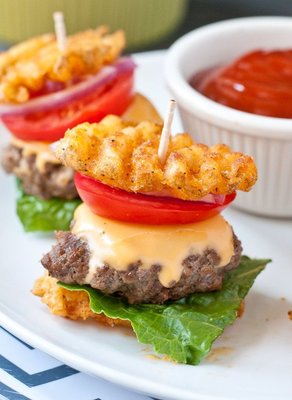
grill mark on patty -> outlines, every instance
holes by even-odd
[[[3,151],[1,163],[5,171],[14,175],[19,178],[22,183],[22,187],[25,193],[29,195],[33,195],[45,200],[55,197],[58,197],[69,200],[78,197],[78,195],[74,183],[74,173],[72,169],[64,166],[60,163],[45,162],[44,171],[40,171],[36,166],[36,156],[32,155],[24,156],[22,149],[14,145],[8,145]]]
[[[90,283],[93,288],[101,290],[105,294],[113,294],[125,298],[130,304],[141,303],[156,303],[161,304],[169,300],[174,300],[184,297],[190,293],[212,291],[221,289],[225,272],[235,268],[239,265],[242,248],[240,242],[234,234],[233,238],[234,246],[234,254],[230,261],[227,265],[220,268],[216,267],[220,262],[220,258],[214,249],[208,249],[201,255],[197,254],[189,256],[182,261],[183,268],[181,277],[179,281],[174,283],[168,288],[162,286],[158,278],[158,274],[161,266],[156,264],[151,266],[149,269],[144,269],[140,260],[131,263],[126,271],[119,271],[106,264],[102,267],[97,269]],[[73,283],[84,284],[89,269],[90,251],[86,240],[78,237],[70,232],[56,232],[57,245],[56,243],[50,252],[43,256],[41,263],[48,270],[50,275],[65,283]]]

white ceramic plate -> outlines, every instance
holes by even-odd
[[[180,365],[148,357],[150,349],[138,344],[134,337],[118,329],[107,329],[92,323],[73,322],[52,316],[38,298],[29,293],[34,281],[42,272],[39,260],[42,254],[48,250],[54,240],[48,235],[24,234],[16,218],[14,211],[15,192],[13,179],[0,172],[0,223],[1,229],[0,252],[0,324],[28,343],[44,351],[66,363],[84,372],[104,378],[132,389],[162,398],[185,400],[189,399],[204,400],[266,400],[271,399],[292,400],[291,374],[292,368],[292,322],[288,318],[287,312],[292,306],[292,221],[269,220],[248,215],[232,209],[226,211],[226,216],[232,223],[236,232],[243,242],[246,254],[259,257],[272,257],[273,261],[259,277],[248,297],[244,316],[225,332],[216,344],[217,351],[199,366]],[[166,108],[167,94],[163,80],[163,53],[140,54],[136,59],[139,65],[137,84],[138,89],[149,96],[163,113]],[[1,132],[1,141],[5,135]],[[177,118],[176,125],[180,126]]]

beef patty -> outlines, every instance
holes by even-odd
[[[64,166],[60,163],[46,162],[43,171],[39,170],[36,165],[36,155],[24,156],[21,148],[11,144],[4,149],[2,157],[2,165],[7,173],[12,173],[21,180],[23,189],[26,194],[33,195],[45,200],[49,199],[53,197],[58,197],[69,200],[78,197],[78,195],[74,183],[74,173],[72,169]]]
[[[220,258],[214,249],[208,249],[201,255],[191,255],[184,259],[182,263],[183,267],[180,280],[168,288],[161,285],[158,276],[161,265],[152,265],[150,269],[143,269],[142,264],[140,260],[136,260],[128,266],[128,270],[124,271],[119,271],[106,264],[102,267],[97,269],[90,283],[91,287],[98,289],[104,293],[117,295],[127,299],[129,303],[163,303],[170,299],[174,300],[184,297],[190,293],[212,291],[221,289],[225,272],[237,267],[240,261],[240,257],[242,249],[240,242],[234,234],[233,238],[234,248],[234,254],[229,263],[221,268],[216,267],[220,262]],[[84,284],[89,267],[90,251],[86,240],[80,238],[69,232],[56,232],[57,243],[50,252],[44,255],[41,261],[42,265],[48,270],[50,275],[65,283],[73,283]]]

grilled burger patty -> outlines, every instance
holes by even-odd
[[[26,194],[33,195],[45,200],[49,199],[53,197],[58,197],[69,200],[78,197],[73,178],[74,177],[74,173],[72,169],[64,166],[60,163],[45,162],[43,170],[40,170],[36,165],[36,155],[32,154],[27,156],[23,154],[23,150],[19,147],[12,144],[4,149],[2,157],[2,165],[7,173],[12,173],[21,180],[23,189]]]
[[[240,257],[242,249],[240,241],[233,234],[234,254],[228,264],[220,268],[216,267],[220,261],[219,257],[214,249],[208,249],[201,255],[191,255],[184,259],[182,263],[183,267],[181,278],[169,288],[162,286],[158,278],[158,273],[160,269],[160,265],[152,265],[150,269],[143,269],[141,261],[137,260],[130,264],[127,271],[119,271],[107,265],[97,269],[90,283],[92,287],[98,289],[107,294],[114,294],[126,298],[130,304],[139,303],[156,303],[160,304],[171,299],[173,300],[181,298],[191,293],[217,290],[221,288],[225,272],[237,267],[240,261]],[[56,232],[57,243],[50,252],[44,255],[41,261],[42,265],[48,270],[50,275],[65,283],[73,283],[84,284],[89,269],[90,251],[86,241],[69,232]]]

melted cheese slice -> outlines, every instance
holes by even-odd
[[[221,215],[198,223],[178,225],[164,225],[160,226],[125,223],[100,217],[92,213],[86,205],[82,204],[75,211],[72,233],[83,239],[86,239],[91,253],[86,283],[90,283],[97,269],[107,264],[118,271],[126,271],[129,265],[140,260],[142,264],[141,268],[149,269],[154,264],[159,264],[161,269],[158,275],[160,281],[163,286],[168,287],[174,282],[179,281],[183,269],[182,261],[191,254],[203,254],[206,249],[214,249],[221,258],[217,268],[228,264],[234,253],[233,238],[233,233],[230,226]]]
[[[53,152],[50,147],[50,143],[45,142],[31,141],[23,141],[12,137],[11,144],[21,149],[22,149],[22,153],[24,157],[28,157],[32,155],[36,155],[35,165],[37,169],[41,172],[45,172],[45,167],[46,163],[59,164],[61,163],[55,156]]]

